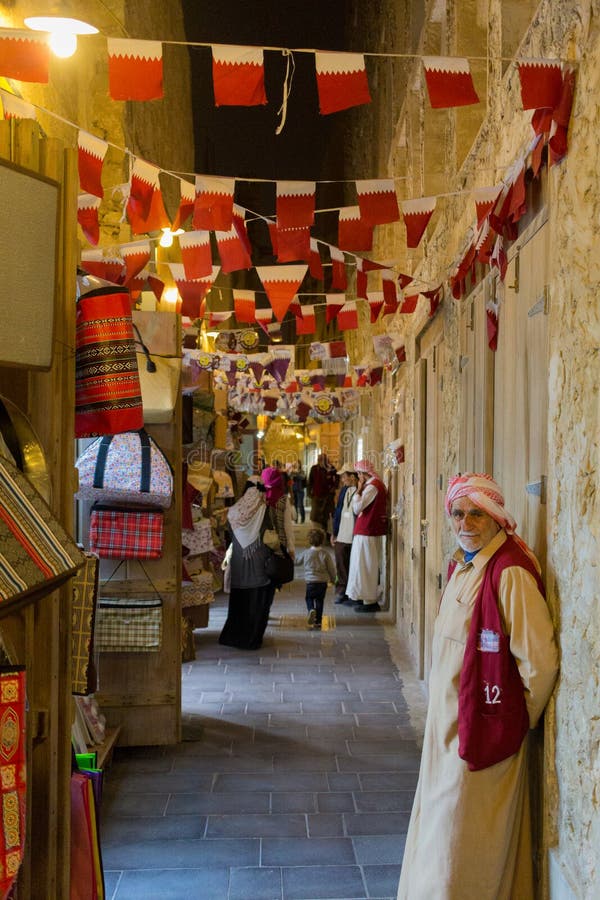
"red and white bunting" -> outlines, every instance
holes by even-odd
[[[353,330],[358,328],[358,320],[357,305],[355,301],[348,301],[338,313],[337,320],[338,327],[340,331]]]
[[[235,316],[238,324],[251,324],[256,321],[255,314],[255,291],[240,290],[234,289],[233,292]]]
[[[364,58],[363,54],[357,54],[334,52],[315,52],[315,61],[320,114],[328,114],[371,102]]]
[[[477,219],[477,227],[480,228],[486,218],[492,210],[503,188],[503,184],[501,183],[493,186],[477,188],[473,190],[472,195],[476,207]]]
[[[375,324],[384,305],[384,296],[383,291],[367,292],[367,301],[369,305],[370,315],[370,320],[371,324]]]
[[[336,247],[329,245],[330,254],[332,269],[331,289],[343,291],[347,289],[347,276],[345,256],[343,252]]]
[[[197,175],[195,181],[195,199],[193,219],[193,225],[194,229],[214,231],[229,231],[233,223],[233,203],[235,184],[235,179]]]
[[[150,260],[151,250],[149,241],[140,241],[131,243],[120,245],[119,249],[122,257],[125,263],[125,279],[124,283],[127,284],[143,269]]]
[[[37,116],[35,108],[32,104],[25,101],[6,91],[0,90],[0,96],[2,99],[4,118],[7,120],[12,119],[30,119],[37,120]]]
[[[431,319],[435,315],[444,297],[444,290],[443,285],[439,285],[437,288],[427,291],[422,291],[423,296],[426,297],[429,301],[430,306],[428,315]]]
[[[402,206],[403,216],[407,232],[407,248],[417,248],[436,206],[437,197],[426,197],[402,201]]]
[[[530,59],[517,62],[521,93],[522,105],[524,110],[545,108],[554,109],[560,100],[562,88],[562,66],[560,60],[542,59]]]
[[[431,108],[451,108],[479,103],[479,98],[475,90],[468,60],[463,58],[424,56],[423,64]]]
[[[549,147],[550,165],[552,166],[560,162],[567,153],[568,145],[568,129],[574,96],[575,80],[575,72],[570,69],[565,72],[560,100],[554,109],[548,145]]]
[[[99,237],[99,226],[98,211],[101,201],[100,197],[87,193],[78,196],[78,205],[77,220],[82,229],[87,241],[94,246],[98,245]]]
[[[252,246],[248,235],[245,221],[246,211],[245,209],[234,203],[233,206],[233,226],[237,232],[238,236],[244,247],[248,256],[252,257]]]
[[[137,300],[142,291],[148,282],[148,281],[151,276],[149,269],[143,268],[138,274],[127,283],[128,290],[133,301]]]
[[[323,267],[319,250],[319,244],[317,240],[311,237],[309,245],[310,249],[309,270],[311,277],[321,282],[324,278],[324,274]]]
[[[489,348],[494,352],[497,350],[498,340],[498,333],[499,329],[498,320],[499,305],[490,300],[486,303],[486,324],[488,343]]]
[[[211,46],[212,52],[212,68],[215,106],[253,106],[267,104],[264,80],[264,56],[262,48],[243,46],[215,44]]]
[[[309,227],[293,228],[281,228],[272,222],[268,222],[269,229],[273,251],[279,263],[302,261],[309,262],[310,258],[310,231]]]
[[[244,269],[249,269],[253,267],[252,261],[243,243],[240,239],[237,229],[233,227],[228,231],[214,231],[221,263],[221,270],[226,274]]]
[[[358,298],[367,300],[368,271],[384,270],[386,266],[360,257],[355,257],[356,263],[356,293]]]
[[[108,56],[109,92],[113,100],[131,100],[144,101],[163,98],[163,64],[162,60],[163,50],[161,41],[154,41],[107,38]]]
[[[366,180],[356,181],[356,187],[361,220],[365,223],[372,226],[394,222],[400,220],[400,215],[395,188],[395,183],[393,179],[380,179],[378,180]]]
[[[160,187],[158,187],[153,190],[150,203],[150,208],[147,217],[143,219],[134,215],[132,216],[130,207],[127,208],[127,214],[134,234],[146,234],[159,231],[165,228],[170,228],[171,223],[165,208]]]
[[[260,325],[260,326],[267,335],[269,335],[268,324],[272,322],[273,313],[272,309],[255,309],[255,322]]]
[[[210,290],[220,270],[220,266],[214,266],[209,276],[199,279],[190,280],[186,278],[183,265],[178,263],[170,263],[169,268],[182,300],[181,307],[178,311],[183,315],[195,320],[202,315],[202,302]]]
[[[161,169],[136,157],[134,163],[130,181],[130,190],[127,208],[127,213],[130,222],[133,226],[131,215],[137,220],[145,221],[149,215],[153,192],[159,188],[159,179]]]
[[[256,267],[256,271],[264,287],[277,320],[282,321],[293,298],[304,278],[308,269],[308,265],[286,265],[282,266],[268,266]]]
[[[172,228],[174,232],[183,226],[183,225],[193,213],[195,197],[195,185],[180,178],[180,202],[179,207],[174,219]]]
[[[318,342],[311,343],[309,349],[309,355],[310,359],[335,359],[347,357],[347,350],[345,340],[338,341],[326,342],[322,343]]]
[[[494,243],[490,258],[490,266],[498,269],[501,281],[504,281],[506,274],[508,262],[506,253],[504,249],[504,242],[502,236],[498,235]]]
[[[397,309],[399,304],[396,279],[395,273],[390,270],[385,270],[381,272],[382,278],[382,284],[384,300],[384,310],[383,315],[394,314]]]
[[[47,83],[49,66],[50,49],[46,34],[37,34],[31,31],[12,29],[0,29],[0,76],[26,82]]]
[[[399,310],[400,314],[411,314],[415,312],[418,303],[419,297],[419,292],[409,296],[405,296]]]
[[[209,313],[209,327],[216,326],[221,324],[229,320],[233,314],[232,310],[215,311],[211,310]]]
[[[180,251],[186,279],[191,280],[208,276],[212,271],[212,257],[210,241],[210,231],[191,231],[179,236]]]
[[[364,221],[361,217],[360,206],[341,208],[339,212],[338,229],[338,246],[341,250],[352,251],[370,251],[372,248],[373,234],[373,226]]]
[[[79,130],[78,135],[78,166],[80,186],[82,190],[101,198],[104,196],[101,178],[103,162],[107,152],[108,143],[86,132]]]
[[[313,334],[316,330],[316,318],[314,305],[304,305],[301,310],[303,315],[299,316],[296,316],[296,335],[302,335]]]
[[[277,227],[283,229],[305,227],[314,225],[314,217],[316,190],[316,182],[278,181],[276,185],[276,209]]]
[[[346,303],[346,294],[326,294],[326,323],[328,324],[335,319],[340,311]]]
[[[91,275],[114,284],[123,284],[125,269],[122,259],[113,257],[103,257],[103,250],[95,250],[87,251],[83,250],[81,254],[81,267]]]
[[[484,265],[489,264],[495,238],[495,233],[491,228],[488,220],[484,220],[475,241],[475,247],[477,260]]]

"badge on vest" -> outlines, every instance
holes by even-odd
[[[482,629],[480,633],[477,648],[479,651],[489,653],[498,653],[500,648],[500,638],[499,634],[489,629]]]

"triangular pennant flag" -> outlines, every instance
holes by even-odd
[[[483,222],[492,210],[503,187],[502,183],[494,186],[475,188],[472,193],[473,199],[475,203],[477,216],[477,227],[481,228]]]
[[[192,280],[186,278],[184,269],[182,264],[169,263],[169,268],[182,300],[180,311],[182,315],[195,319],[199,318],[202,314],[202,302],[211,288],[220,270],[219,266],[214,266],[210,275],[204,278]]]
[[[331,52],[315,52],[315,61],[320,114],[328,114],[366,103],[371,101],[365,65],[364,55],[358,54]]]
[[[125,268],[122,259],[115,258],[103,257],[102,250],[96,250],[92,251],[82,251],[81,256],[81,267],[91,275],[114,284],[122,284]]]
[[[506,252],[504,250],[504,244],[502,236],[498,235],[495,241],[490,258],[490,263],[491,267],[496,267],[499,271],[501,281],[504,281],[507,269],[508,263]]]
[[[101,179],[103,162],[108,148],[107,143],[92,135],[80,130],[78,134],[78,167],[81,190],[101,198],[104,196]]]
[[[341,250],[354,251],[368,251],[372,249],[373,233],[373,226],[362,220],[359,206],[341,208],[339,212],[338,233],[338,246]]]
[[[108,52],[109,92],[113,100],[133,100],[144,101],[163,98],[163,65],[162,58],[163,52],[162,43],[158,41],[107,38]]]
[[[324,279],[324,272],[319,250],[319,244],[317,240],[313,238],[310,238],[310,250],[309,271],[312,278],[321,281]]]
[[[488,344],[489,348],[494,352],[497,350],[498,340],[498,333],[499,329],[498,324],[498,312],[499,308],[497,304],[490,300],[486,305],[486,321]]]
[[[489,264],[492,251],[496,235],[487,220],[483,222],[475,243],[476,256],[478,261],[483,264]]]
[[[233,201],[235,186],[235,179],[197,175],[195,182],[195,199],[193,219],[193,229],[216,231],[229,231],[233,223]]]
[[[149,212],[146,218],[131,216],[131,209],[127,207],[127,214],[134,234],[146,234],[164,229],[170,228],[171,224],[164,205],[162,194],[160,187],[155,187],[151,196]]]
[[[191,280],[200,278],[209,275],[212,271],[212,257],[210,241],[210,231],[190,231],[179,236],[179,244],[181,251],[181,257],[186,279]]]
[[[509,221],[516,223],[520,220],[527,210],[526,200],[525,171],[525,165],[522,165],[520,170],[513,181],[508,214]]]
[[[212,309],[209,313],[209,327],[215,326],[223,323],[229,320],[233,314],[233,310],[212,311]]]
[[[310,230],[308,227],[290,228],[280,228],[274,223],[269,222],[269,228],[273,250],[278,262],[281,263],[303,261],[309,262],[310,258]]]
[[[345,291],[347,287],[347,276],[345,256],[343,252],[336,247],[329,245],[330,255],[332,266],[332,277],[330,286],[332,290],[336,290]]]
[[[151,250],[149,241],[140,241],[122,245],[118,248],[125,263],[125,275],[124,284],[128,284],[146,265],[150,259]]]
[[[260,309],[255,309],[255,322],[260,325],[264,332],[268,335],[267,325],[272,321],[273,313],[271,308],[264,308]]]
[[[395,273],[390,270],[384,270],[382,273],[382,284],[385,308],[383,314],[386,315],[395,313],[398,307],[398,297],[396,279]]]
[[[159,188],[159,179],[161,169],[136,157],[133,167],[130,182],[130,189],[127,207],[127,213],[129,220],[132,225],[132,218],[136,221],[145,221],[149,215],[153,191]]]
[[[267,372],[273,377],[278,384],[282,384],[286,378],[291,361],[291,357],[289,356],[277,356],[268,363],[265,368]]]
[[[87,241],[94,246],[98,245],[99,237],[99,227],[98,210],[101,202],[100,198],[89,193],[78,196],[78,205],[77,220],[82,229]]]
[[[174,219],[172,227],[173,231],[178,231],[193,213],[195,197],[195,185],[180,178],[180,202],[179,207]]]
[[[302,316],[296,316],[296,334],[299,335],[313,334],[316,330],[316,318],[314,305],[304,305],[302,308]]]
[[[413,313],[416,309],[418,302],[419,298],[419,294],[417,292],[416,294],[405,297],[400,308],[399,312],[402,314],[409,314]]]
[[[240,240],[244,247],[248,256],[252,257],[252,246],[248,236],[245,220],[246,210],[238,205],[234,203],[233,208],[233,226],[237,232]]]
[[[397,280],[401,290],[404,290],[410,283],[414,281],[414,276],[410,276],[406,274],[400,273],[398,276]]]
[[[431,108],[446,108],[462,106],[479,103],[479,99],[474,87],[468,60],[463,58],[424,56],[423,60],[424,70]]]
[[[367,296],[370,312],[370,320],[371,324],[375,324],[384,305],[384,297],[383,292],[377,292],[368,292]]]
[[[379,180],[368,180],[356,181],[356,187],[361,220],[366,224],[373,225],[390,223],[400,220],[400,215],[395,188],[394,179]]]
[[[368,281],[367,274],[369,271],[382,270],[386,269],[383,265],[360,257],[355,257],[356,263],[356,294],[358,298],[367,300],[367,285]]]
[[[265,90],[263,49],[259,47],[212,44],[212,69],[215,106],[253,106],[266,104],[267,100]]]
[[[140,294],[148,282],[150,275],[149,269],[144,268],[127,283],[127,285],[132,301],[133,302],[137,300]]]
[[[31,31],[12,29],[0,29],[0,76],[26,82],[47,83],[49,66],[50,50],[46,34],[36,34]]]
[[[574,94],[575,82],[575,73],[572,69],[565,72],[560,100],[554,110],[549,143],[550,166],[552,166],[560,162],[567,153],[568,145],[567,135]]]
[[[160,302],[162,296],[165,288],[165,285],[163,281],[155,275],[149,273],[147,277],[147,281],[148,285],[155,296],[157,302]]]
[[[262,282],[277,320],[282,321],[293,297],[304,278],[308,269],[308,265],[287,265],[283,266],[267,266],[257,267],[256,270]]]
[[[371,368],[368,374],[368,382],[370,386],[374,386],[378,384],[382,381],[383,373],[383,366],[378,366]]]
[[[215,236],[221,261],[221,267],[223,272],[227,274],[239,270],[252,268],[253,264],[240,237],[236,228],[232,227],[229,231],[215,231]]]
[[[346,298],[345,294],[326,294],[326,323],[328,324],[336,318],[340,310],[342,309],[346,302]]]
[[[432,318],[437,311],[442,301],[444,292],[442,284],[436,288],[431,290],[422,292],[423,296],[427,298],[430,304],[429,317]]]
[[[517,66],[520,83],[522,105],[524,110],[545,108],[554,109],[559,101],[562,89],[562,69],[560,61],[545,59],[530,59],[517,61]]]
[[[392,337],[392,345],[394,353],[399,363],[406,362],[406,349],[404,343],[402,343],[402,339],[398,337]]]
[[[8,120],[13,119],[31,119],[36,120],[37,116],[35,108],[32,104],[27,102],[4,90],[0,90],[0,95],[2,99],[4,118]]]
[[[340,331],[351,330],[358,328],[358,319],[357,306],[355,301],[348,301],[338,314],[337,319],[338,327]]]
[[[436,197],[426,197],[403,201],[402,206],[403,216],[407,232],[407,248],[417,248],[436,206]]]
[[[233,291],[235,316],[238,324],[251,324],[256,321],[255,314],[255,291],[240,290],[234,289]]]
[[[316,187],[316,182],[278,181],[276,185],[276,211],[277,225],[279,229],[297,228],[310,226],[314,224],[314,218]]]

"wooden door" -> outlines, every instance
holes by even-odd
[[[493,413],[494,355],[488,345],[486,307],[486,301],[495,291],[496,279],[488,277],[485,282],[479,285],[465,301],[462,307],[459,322],[460,335],[459,364],[459,399],[460,421],[459,471],[489,472],[492,468],[493,450]]]

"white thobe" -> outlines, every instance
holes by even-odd
[[[377,602],[379,581],[379,574],[382,546],[382,536],[373,536],[357,534],[353,535],[346,595],[353,600],[361,600],[366,604]],[[368,479],[362,494],[355,493],[352,499],[352,507],[355,515],[366,509],[377,497],[377,488],[372,479]]]

